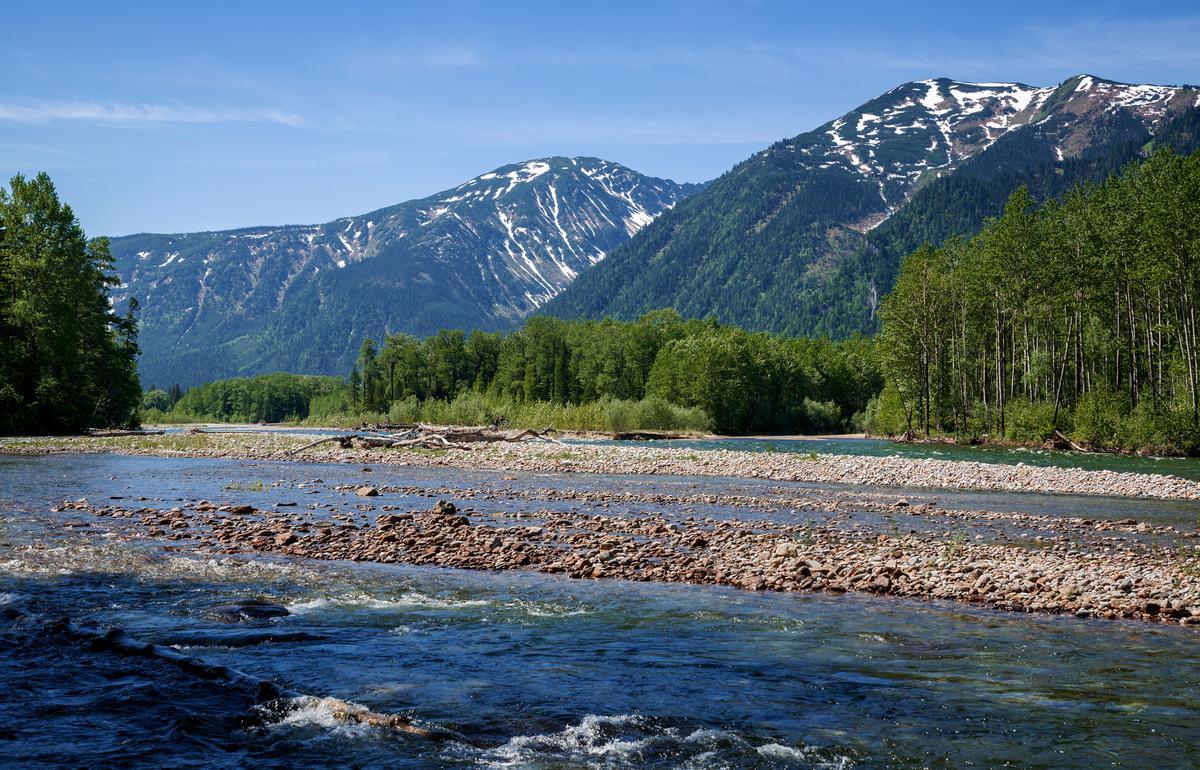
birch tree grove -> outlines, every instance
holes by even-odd
[[[1192,453],[1200,447],[1200,369],[1196,299],[1200,286],[1200,153],[1181,157],[1164,150],[1099,185],[1084,187],[1038,208],[1024,187],[1011,196],[1001,216],[988,221],[976,237],[920,248],[905,259],[894,290],[882,303],[880,353],[889,385],[881,404],[899,404],[902,414],[875,414],[876,422],[898,424],[916,433],[1038,441],[1063,435],[1098,448]]]

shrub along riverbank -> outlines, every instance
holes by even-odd
[[[482,425],[498,423],[515,428],[541,429],[550,426],[561,430],[613,432],[640,431],[659,431],[705,433],[709,431],[710,420],[702,409],[677,406],[655,396],[636,401],[607,397],[585,404],[561,404],[544,401],[522,402],[500,396],[468,391],[451,400],[429,399],[420,402],[413,396],[394,402],[386,413],[358,413],[336,412],[328,414],[312,413],[300,423],[315,426],[352,427],[366,423],[420,423],[438,425]]]

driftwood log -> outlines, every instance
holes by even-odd
[[[136,436],[163,435],[165,430],[134,430],[112,429],[89,429],[87,435],[93,437],[113,437]]]
[[[1046,439],[1043,445],[1043,449],[1056,450],[1069,449],[1080,452],[1090,452],[1088,448],[1073,441],[1056,429],[1050,437]]]
[[[618,441],[640,441],[675,440],[688,438],[687,434],[656,431],[627,431],[614,433],[612,439]]]
[[[358,446],[364,448],[408,448],[468,450],[477,446],[493,443],[509,443],[530,440],[540,440],[559,444],[563,443],[549,434],[556,432],[551,426],[539,431],[528,429],[513,433],[486,427],[443,428],[425,425],[416,425],[411,429],[399,434],[375,435],[350,434],[324,437],[290,451],[287,455],[294,455],[316,446],[328,443],[338,443],[343,449]]]
[[[415,423],[363,423],[356,429],[365,432],[409,431],[417,429],[419,425]]]

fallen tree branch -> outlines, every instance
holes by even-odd
[[[439,428],[427,425],[418,425],[404,433],[396,435],[368,436],[353,434],[323,437],[288,452],[287,455],[294,455],[311,448],[328,443],[337,443],[343,448],[350,448],[356,445],[366,448],[385,448],[470,449],[476,445],[494,443],[512,443],[530,440],[542,440],[562,445],[561,441],[548,434],[555,430],[550,426],[540,431],[528,429],[515,433],[503,432],[481,427],[457,428]]]
[[[1090,452],[1088,448],[1073,441],[1056,429],[1051,436],[1046,442],[1044,446],[1053,449],[1059,449],[1065,446],[1075,451],[1082,452]]]
[[[293,455],[310,448],[326,443],[338,442],[344,448],[350,448],[350,441],[354,436],[348,435],[346,436],[332,436],[320,438],[305,445],[292,450],[286,453],[288,455]]]
[[[410,431],[418,429],[420,426],[415,423],[372,423],[374,424],[363,423],[358,427],[358,431],[371,432],[404,431]]]

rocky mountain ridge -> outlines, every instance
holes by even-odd
[[[136,295],[143,311],[141,372],[147,382],[189,384],[214,378],[279,369],[337,374],[348,368],[361,338],[399,331],[423,336],[442,328],[505,328],[538,309],[606,254],[698,187],[644,176],[618,164],[594,158],[556,157],[503,166],[434,196],[319,225],[247,228],[229,231],[165,235],[143,234],[111,239],[122,285],[114,294],[115,303]]]
[[[968,171],[978,185],[1008,192],[1015,179],[1051,174],[1061,183],[1044,185],[1046,194],[1057,194],[1067,185],[1099,178],[1137,156],[1162,128],[1200,108],[1200,88],[1185,86],[1126,85],[1082,74],[1050,88],[1014,83],[969,83],[941,78],[906,83],[817,128],[757,152],[626,243],[547,306],[547,312],[566,317],[634,317],[652,308],[673,307],[686,315],[715,318],[750,328],[798,334],[824,333],[836,336],[873,331],[873,312],[879,298],[888,291],[901,255],[881,248],[874,231],[943,183]],[[956,231],[968,231],[996,212],[993,200],[964,195],[939,198],[939,206],[960,206],[964,200],[977,209],[955,217]],[[923,222],[913,231],[937,231]]]

